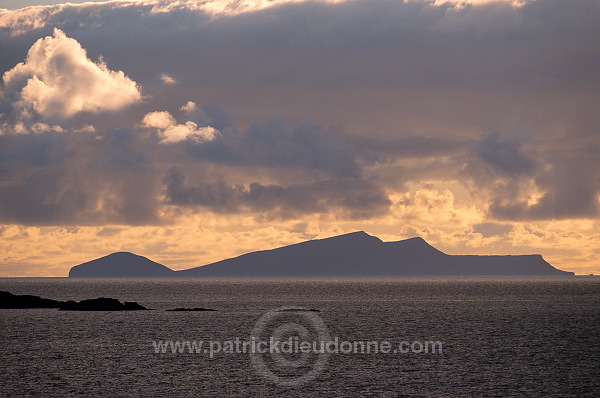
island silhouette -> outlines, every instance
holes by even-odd
[[[575,273],[557,269],[544,260],[540,254],[526,255],[448,255],[438,250],[419,237],[391,242],[385,242],[362,231],[321,239],[316,239],[268,250],[257,251],[194,268],[176,271],[142,256],[127,252],[118,252],[71,267],[69,278],[168,278],[241,277],[245,278],[268,277],[382,277],[413,276],[571,276]]]

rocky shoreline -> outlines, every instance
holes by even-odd
[[[0,291],[0,309],[19,309],[42,308],[56,308],[60,310],[73,311],[124,311],[149,310],[136,302],[126,302],[122,303],[118,300],[113,298],[101,298],[82,300],[78,302],[70,300],[68,301],[61,301],[43,298],[31,295],[17,295],[4,291]]]

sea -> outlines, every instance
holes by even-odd
[[[92,280],[60,278],[0,278],[0,290],[60,300],[79,300],[102,297],[138,302],[152,311],[81,312],[52,309],[0,309],[0,396],[8,397],[332,397],[600,397],[600,278],[579,276],[568,278],[471,278],[315,279]],[[217,311],[166,311],[170,309],[202,307]]]

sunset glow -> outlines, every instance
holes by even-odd
[[[244,253],[361,230],[388,242],[418,236],[448,254],[541,254],[554,267],[579,274],[600,274],[600,56],[600,8],[597,1],[444,1],[346,0],[210,1],[116,0],[104,2],[53,5],[53,1],[10,1],[0,15],[0,276],[66,276],[71,266],[117,251],[132,251],[175,269],[187,269]]]

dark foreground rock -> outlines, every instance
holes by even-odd
[[[113,298],[98,298],[94,299],[83,300],[79,302],[69,301],[62,303],[59,308],[60,310],[81,311],[121,311],[144,310],[149,310],[135,302],[128,302],[122,303],[118,300]]]
[[[170,312],[176,311],[174,312],[185,311],[218,311],[215,309],[203,308],[199,307],[197,308],[182,308],[168,309],[165,311],[172,311]]]
[[[82,311],[119,311],[148,310],[136,302],[128,302],[122,303],[118,300],[113,298],[102,298],[83,300],[78,302],[74,301],[66,301],[66,302],[49,299],[45,299],[38,296],[26,295],[17,295],[4,291],[0,291],[0,308],[5,309],[19,309],[42,308],[57,308],[61,310]]]
[[[30,295],[16,295],[6,291],[0,291],[0,308],[5,309],[17,309],[40,308],[58,308],[62,302],[54,300],[41,298],[41,297]]]

